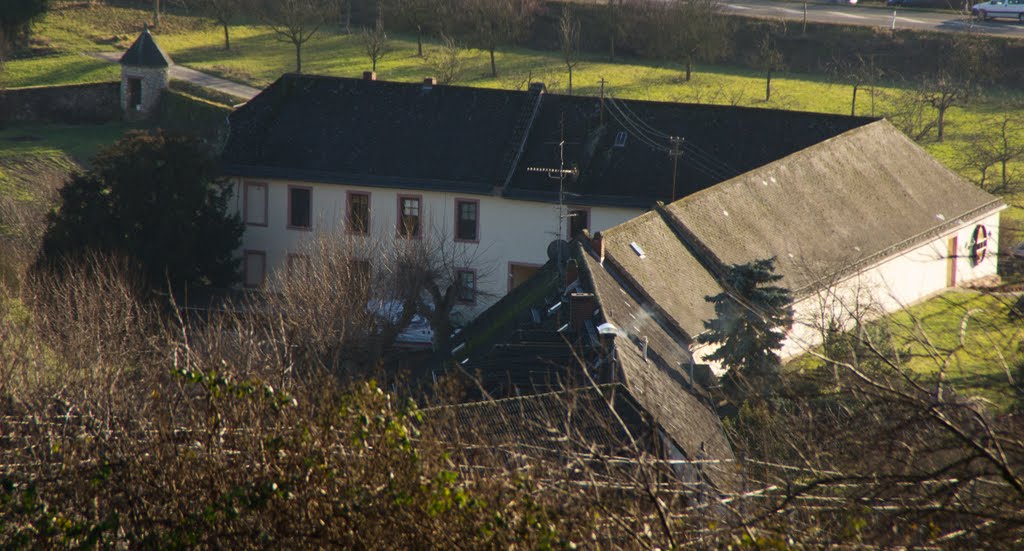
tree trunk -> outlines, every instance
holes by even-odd
[[[615,39],[614,34],[609,38],[610,49],[609,54],[609,60],[613,62],[615,61]]]
[[[940,104],[938,108],[937,125],[937,142],[943,142],[944,136],[944,119],[948,106],[944,104]]]
[[[227,22],[224,22],[223,25],[225,45],[225,50],[230,50],[229,26]]]
[[[568,66],[568,95],[572,96],[573,92],[573,70],[572,66]]]
[[[302,70],[302,64],[301,53],[302,43],[299,41],[295,41],[296,55],[296,72],[301,74]]]
[[[497,77],[497,74],[495,60],[495,47],[491,46],[489,49],[490,58],[491,74],[492,77]]]
[[[856,103],[857,99],[857,95],[859,86],[858,84],[853,84],[853,89],[851,105],[851,116],[855,116]]]
[[[771,86],[771,70],[768,70],[766,76],[766,89],[765,102],[770,102]]]
[[[371,66],[372,64],[371,70],[375,72],[376,72],[377,57],[372,55],[371,60]]]
[[[686,82],[690,82],[692,73],[692,58],[688,57],[686,60],[685,69],[685,78]]]
[[[154,26],[155,28],[160,26],[160,0],[154,0],[153,5],[153,14]]]
[[[423,58],[422,35],[422,25],[416,24],[417,34],[417,53],[418,57]]]

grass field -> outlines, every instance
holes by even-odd
[[[943,371],[943,379],[963,394],[980,397],[994,404],[998,409],[1007,410],[1016,404],[1018,397],[1010,382],[1019,376],[1015,366],[1024,360],[1024,355],[1018,348],[1024,338],[1024,320],[1010,320],[1009,313],[1017,298],[1011,295],[1000,296],[971,291],[947,292],[876,322],[884,325],[891,332],[894,348],[900,351],[903,367],[921,383],[930,387],[936,383],[938,372]],[[816,369],[823,363],[808,354],[787,363],[787,371],[804,371]]]

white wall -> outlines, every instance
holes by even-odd
[[[870,317],[899,310],[929,297],[947,288],[948,242],[953,236],[957,236],[956,267],[956,285],[995,275],[997,271],[999,213],[995,212],[966,222],[957,229],[901,254],[886,259],[803,299],[794,304],[794,324],[788,335],[780,354],[784,360],[800,354],[821,343],[821,329],[831,318],[848,325],[853,318],[863,315]],[[981,223],[988,229],[988,252],[981,264],[973,265],[971,250],[974,228]],[[722,374],[721,366],[703,359],[716,348],[705,346],[695,349],[693,353],[698,363],[708,363],[717,374]]]
[[[371,232],[374,236],[393,236],[397,234],[398,195],[413,195],[422,197],[422,227],[425,236],[430,232],[449,240],[453,240],[455,199],[461,198],[479,201],[479,244],[467,245],[467,256],[477,260],[477,266],[468,266],[478,271],[481,295],[475,305],[461,308],[463,316],[473,316],[506,294],[508,287],[508,267],[510,262],[540,265],[547,261],[546,247],[556,237],[558,225],[557,204],[510,200],[496,196],[368,187],[339,184],[311,184],[278,180],[248,180],[268,183],[267,227],[247,225],[243,238],[242,250],[265,251],[268,271],[286,269],[288,253],[299,253],[312,232],[287,228],[288,218],[288,184],[312,188],[313,231],[344,231],[347,203],[347,192],[354,191],[370,194]],[[645,211],[633,208],[593,207],[589,209],[591,231],[600,231],[633,218]],[[233,200],[237,211],[241,214],[243,197],[242,181],[238,180]],[[562,236],[568,233],[568,220],[563,223]]]

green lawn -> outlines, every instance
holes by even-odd
[[[1008,409],[1018,401],[1010,380],[1017,376],[1015,365],[1024,359],[1018,347],[1024,338],[1024,320],[1011,320],[1008,315],[1016,296],[985,294],[973,291],[958,291],[947,292],[876,322],[885,325],[893,335],[893,346],[904,354],[901,358],[903,368],[916,375],[918,381],[929,386],[934,385],[938,373],[942,371],[947,382],[960,393],[985,399],[1000,409]],[[786,369],[791,372],[812,370],[821,366],[821,361],[808,354],[788,363]]]

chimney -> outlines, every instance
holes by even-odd
[[[423,80],[423,84],[422,86],[423,90],[429,90],[436,86],[437,82],[436,78],[432,77],[428,77]]]
[[[590,293],[572,293],[570,296],[570,325],[575,332],[579,335],[583,330],[585,321],[592,318],[595,308],[596,300],[594,294]]]
[[[373,81],[377,80],[376,72],[372,71],[364,71],[363,74],[363,80],[369,81]]]
[[[591,247],[594,255],[595,255],[599,262],[603,264],[605,257],[605,246],[601,232],[596,232],[591,239]]]
[[[579,278],[579,268],[577,263],[575,259],[571,259],[566,263],[565,274],[565,287],[568,287]]]
[[[644,362],[647,363],[648,361],[648,354],[649,338],[645,335],[642,339],[642,354]]]

